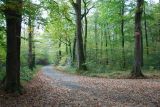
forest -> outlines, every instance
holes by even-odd
[[[81,107],[121,106],[135,106],[158,107],[160,104],[160,26],[160,0],[0,0],[0,106],[11,107],[15,105],[20,107],[27,106],[38,106],[54,105],[57,107],[64,107],[68,106]],[[57,94],[58,103],[52,102],[53,98],[48,97],[49,95],[52,97]],[[133,96],[126,97],[128,92],[130,94],[132,87],[134,91]],[[91,102],[87,102],[83,93],[87,93],[86,98],[90,98]],[[30,102],[30,96],[36,96],[35,100]],[[48,99],[48,101],[42,101],[38,102],[41,94],[43,100]],[[99,100],[93,101],[91,99],[94,94],[94,98],[100,98]],[[75,96],[72,95],[76,89],[78,91]],[[56,91],[57,87],[60,88],[60,92]],[[50,94],[48,95],[45,90],[49,90]],[[146,94],[141,90],[146,89]],[[16,94],[16,98],[12,96],[12,94]],[[72,100],[68,102],[63,99]],[[67,98],[68,93],[72,94]],[[23,97],[25,101],[20,101]],[[128,88],[125,94],[125,88]],[[69,93],[67,89],[72,90]],[[88,85],[89,89],[85,89]],[[122,89],[124,93],[120,93]],[[146,100],[144,96],[148,96]],[[136,92],[139,92],[139,97]],[[75,97],[77,95],[81,98]],[[135,100],[136,98],[142,100]],[[19,104],[16,102],[20,100]],[[44,85],[45,83],[50,85]],[[109,90],[114,90],[114,92]]]

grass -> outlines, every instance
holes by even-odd
[[[120,70],[104,70],[106,69],[102,70],[103,69],[99,70],[95,70],[91,69],[93,70],[84,71],[80,71],[80,74],[75,67],[67,66],[57,66],[56,68],[61,71],[68,72],[66,73],[73,74],[86,76],[93,77],[108,78],[112,79],[116,79],[129,78],[130,72],[132,70],[122,70],[124,71]],[[160,70],[142,70],[143,74],[148,78],[152,78],[159,79],[160,77]]]

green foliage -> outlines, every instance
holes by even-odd
[[[56,68],[61,71],[62,71],[72,74],[77,74],[77,68],[72,66],[57,66]]]
[[[42,62],[48,64],[55,63],[53,64],[64,66],[64,69],[69,72],[74,73],[78,72],[84,75],[95,76],[105,76],[110,78],[118,76],[124,76],[128,74],[133,65],[134,51],[134,44],[135,40],[134,35],[134,18],[136,1],[132,0],[91,0],[88,2],[90,6],[94,5],[87,15],[88,23],[86,58],[86,63],[85,63],[88,67],[88,71],[82,72],[76,70],[76,61],[72,61],[73,57],[73,48],[75,36],[75,14],[71,5],[68,0],[40,0],[39,2],[35,3],[29,0],[25,0],[24,2],[23,19],[22,30],[24,33],[22,36],[22,41],[21,50],[22,80],[30,80],[34,74],[36,70],[33,71],[33,72],[28,69],[28,35],[27,37],[29,31],[28,26],[28,17],[32,18],[32,22],[34,29],[34,39],[36,54],[36,63]],[[160,50],[159,23],[158,25],[160,19],[159,4],[153,4],[146,0],[145,5],[145,9],[146,15],[142,17],[143,37],[144,59],[144,70],[156,70],[160,69]],[[0,69],[3,77],[6,55],[6,48],[5,19],[3,14],[0,14]],[[147,30],[149,45],[150,46],[146,48],[146,39],[144,31],[144,18],[147,22]],[[124,55],[123,53],[122,42],[122,38],[121,25],[123,19],[124,21]],[[82,29],[83,33],[83,40],[84,38],[84,18],[82,21],[83,27]],[[123,54],[125,57],[125,66],[123,69],[123,58]],[[149,55],[147,55],[146,49],[149,48]],[[122,15],[122,9],[124,5],[124,15]],[[47,18],[43,12],[47,13]],[[82,8],[82,13],[84,12],[84,8]],[[45,30],[44,34],[42,32]],[[1,1],[0,5],[2,5]]]
[[[2,80],[4,78],[5,74],[5,68],[4,67],[0,65],[0,80]]]
[[[57,66],[57,68],[58,70],[72,74],[88,76],[93,77],[107,78],[112,79],[120,79],[129,78],[130,74],[130,70],[113,70],[101,67],[97,68],[89,68],[89,70],[85,71],[78,71],[78,73],[76,67],[70,66]],[[158,70],[151,69],[149,70],[150,69],[144,70],[143,68],[143,71],[147,78],[160,78],[160,71]]]
[[[21,78],[20,76],[22,82],[23,81],[28,81],[32,79],[39,70],[41,67],[42,66],[36,66],[38,67],[32,70],[34,71],[31,71],[28,67],[24,66],[25,67],[21,67]],[[6,72],[5,71],[5,67],[1,67],[0,72],[0,79],[1,81],[4,77]]]
[[[21,67],[21,78],[20,76],[22,82],[23,81],[30,81],[35,75],[39,70],[41,66],[37,66],[37,68],[34,68],[33,71],[28,68],[29,67]]]
[[[107,75],[114,75],[120,75],[121,70],[127,70],[133,68],[134,50],[134,18],[136,2],[134,1],[117,0],[115,1],[101,0],[103,1],[96,1],[95,5],[95,9],[87,16],[88,20],[88,24],[87,53],[86,64],[88,67],[88,73],[82,72],[88,74],[94,73],[92,74],[103,74],[108,73],[109,70],[112,73]],[[158,15],[159,17],[159,10],[158,12],[159,4],[151,4],[146,0],[145,7],[146,16],[143,16],[142,23],[146,18],[147,22],[147,27],[149,46],[149,55],[146,54],[146,44],[145,39],[146,39],[143,26],[143,38],[144,58],[144,69],[159,69],[159,51],[160,47],[159,46],[158,31],[159,29],[157,24],[159,20]],[[61,13],[56,16],[52,16],[50,17],[53,22],[47,25],[47,32],[49,32],[54,42],[58,46],[53,48],[58,51],[61,50],[62,52],[62,56],[61,60],[55,60],[61,65],[65,65],[68,55],[65,51],[66,35],[63,35],[63,31],[65,32],[63,20],[63,15],[64,17],[63,11],[68,14],[69,10],[72,11],[71,9],[65,6],[60,3],[59,6],[59,11],[57,11]],[[124,48],[125,64],[125,68],[123,68],[123,54],[121,28],[121,24],[122,18],[124,21],[124,39],[125,44]],[[74,32],[69,32],[71,29],[66,30],[66,31],[71,39],[73,45],[74,36]],[[62,46],[59,50],[58,45],[60,38],[63,40]],[[124,14],[122,17],[121,10],[124,4]],[[97,33],[95,33],[95,24],[97,24]],[[65,24],[70,24],[66,19]],[[114,73],[116,69],[119,73]],[[71,19],[75,16],[70,15]],[[66,7],[66,11],[62,10]],[[97,48],[95,43],[97,40]],[[57,19],[61,17],[61,20]],[[144,26],[144,23],[141,24]],[[96,57],[97,54],[97,59]]]

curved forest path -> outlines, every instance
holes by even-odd
[[[41,71],[35,77],[32,81],[31,81],[25,86],[27,91],[26,94],[17,97],[8,95],[4,96],[0,95],[0,106],[3,107],[16,107],[29,107],[33,107],[31,106],[38,107],[114,107],[160,107],[160,79],[135,79],[137,80],[129,79],[109,79],[92,77],[88,77],[75,75],[71,75],[57,70],[52,66],[46,66],[41,69]],[[10,106],[5,106],[8,105]]]
[[[89,106],[87,105],[94,106],[108,106],[106,107],[113,106],[122,106],[126,105],[131,106],[146,106],[153,107],[160,106],[160,80],[138,79],[140,80],[122,79],[114,79],[96,78],[73,75],[58,71],[52,66],[47,66],[42,69],[44,75],[48,76],[48,77],[55,82],[52,84],[51,85],[69,90],[72,93],[68,93],[72,98],[73,96],[73,100],[70,100],[70,102],[74,102],[74,100],[78,104],[82,106]]]

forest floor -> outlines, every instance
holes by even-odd
[[[79,76],[75,75],[67,74],[63,72],[55,70],[53,66],[47,66],[42,68],[40,72],[38,72],[34,79],[24,85],[26,91],[27,92],[22,95],[4,94],[4,92],[0,90],[0,107],[110,107],[114,106],[123,107],[160,107],[160,79],[135,79],[137,80],[129,79],[111,79],[92,77]]]

